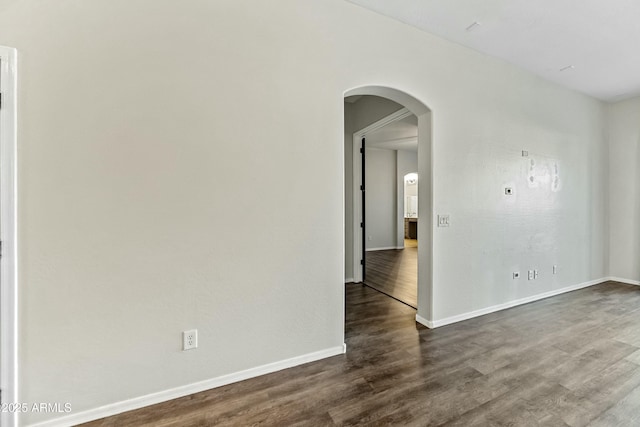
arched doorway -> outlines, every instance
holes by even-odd
[[[364,86],[345,91],[344,97],[373,95],[391,100],[404,107],[418,118],[418,173],[421,178],[421,184],[418,189],[418,208],[421,213],[418,219],[418,239],[420,246],[418,257],[417,313],[415,320],[430,327],[432,315],[433,272],[432,267],[433,261],[433,214],[432,149],[432,111],[422,102],[405,92],[392,88],[380,86]],[[351,218],[345,218],[345,226],[347,234],[352,233],[346,239],[347,244],[352,245],[351,250],[354,259],[346,259],[345,263],[351,262],[354,282],[362,282],[362,271],[360,263],[360,256],[364,251],[364,234],[361,225],[363,221],[363,200],[361,196],[361,189],[362,166],[354,161],[352,170],[345,170],[352,175],[351,181],[353,188],[346,193],[352,197],[346,203],[351,205]],[[352,143],[352,160],[358,157],[360,150],[357,143]]]

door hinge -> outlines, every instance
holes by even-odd
[[[361,228],[364,228],[364,222],[361,222],[360,225]]]
[[[361,265],[364,265],[364,259],[361,259],[360,262]]]
[[[364,149],[362,148],[360,148],[360,153],[363,154],[364,154]]]
[[[3,96],[2,98],[2,93],[0,93],[0,110],[2,107],[2,100]]]
[[[365,189],[364,185],[361,185],[360,187],[360,191],[365,191]]]

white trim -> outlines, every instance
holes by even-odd
[[[631,285],[640,286],[640,281],[628,279],[626,279],[618,277],[607,277],[606,280],[618,282]]]
[[[368,95],[377,96],[389,99],[408,108],[417,116],[430,112],[427,106],[419,100],[401,90],[381,85],[368,85],[364,86],[354,87],[344,92],[343,96],[346,97],[361,95]]]
[[[383,118],[360,130],[354,133],[360,136],[364,136],[368,134],[376,131],[390,124],[403,119],[412,115],[413,113],[406,108],[403,108]]]
[[[398,144],[405,143],[416,143],[417,145],[418,140],[418,136],[412,136],[410,137],[404,137],[392,139],[388,139],[383,141],[380,141],[379,144],[388,143],[393,143]]]
[[[361,257],[363,252],[362,237],[362,229],[360,225],[362,217],[362,200],[360,187],[362,178],[362,170],[360,149],[361,145],[360,138],[362,136],[355,132],[353,135],[353,153],[352,168],[353,184],[352,201],[353,221],[352,225],[353,245],[353,269],[354,281],[360,283],[363,279],[363,273],[361,263]]]
[[[435,328],[435,327],[432,321],[427,320],[427,319],[417,314],[416,315],[416,322],[431,329]]]
[[[2,256],[0,260],[0,374],[0,382],[3,403],[19,403],[18,394],[18,317],[17,256],[17,175],[16,171],[17,117],[17,50],[0,46],[0,91],[2,95],[2,107],[0,111],[0,225],[2,245]],[[18,414],[6,411],[0,414],[0,425],[8,427],[18,426]]]
[[[353,206],[353,272],[355,282],[362,282],[362,270],[360,262],[362,251],[362,230],[360,226],[362,215],[362,206],[360,194],[360,190],[362,169],[360,152],[361,144],[361,138],[369,133],[373,132],[382,128],[387,125],[403,119],[413,114],[408,108],[403,108],[395,112],[358,131],[353,134],[353,165],[352,169],[353,177],[353,196],[352,200]]]
[[[385,247],[371,248],[366,249],[366,252],[376,251],[389,250],[399,250],[406,249],[402,246],[393,246],[389,247]]]
[[[559,289],[528,297],[515,300],[505,303],[481,309],[442,319],[431,321],[420,316],[416,315],[416,322],[428,327],[429,328],[435,328],[459,322],[510,308],[547,298],[565,293],[600,284],[609,280],[608,278],[602,278]]]
[[[111,404],[51,420],[31,425],[31,427],[48,427],[71,426],[91,421],[160,403],[237,382],[326,358],[346,353],[346,343],[339,346],[276,362],[203,381],[158,392]]]
[[[345,284],[351,283],[355,283],[353,277],[349,278],[346,278],[345,280]]]

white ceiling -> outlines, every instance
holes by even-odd
[[[366,134],[366,146],[370,148],[376,148],[394,150],[401,150],[417,152],[418,146],[417,137],[418,133],[417,118],[414,114],[403,119],[393,122],[375,131]]]
[[[347,0],[425,31],[492,56],[501,58],[554,82],[606,101],[617,101],[640,94],[640,0],[384,0]]]

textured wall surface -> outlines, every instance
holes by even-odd
[[[640,283],[640,118],[640,98],[635,98],[608,106],[609,165],[610,169],[609,190],[609,206],[610,248],[609,267],[611,276]]]
[[[371,250],[395,248],[397,231],[397,187],[396,183],[397,157],[396,151],[384,149],[366,148],[366,155],[366,249]]]

